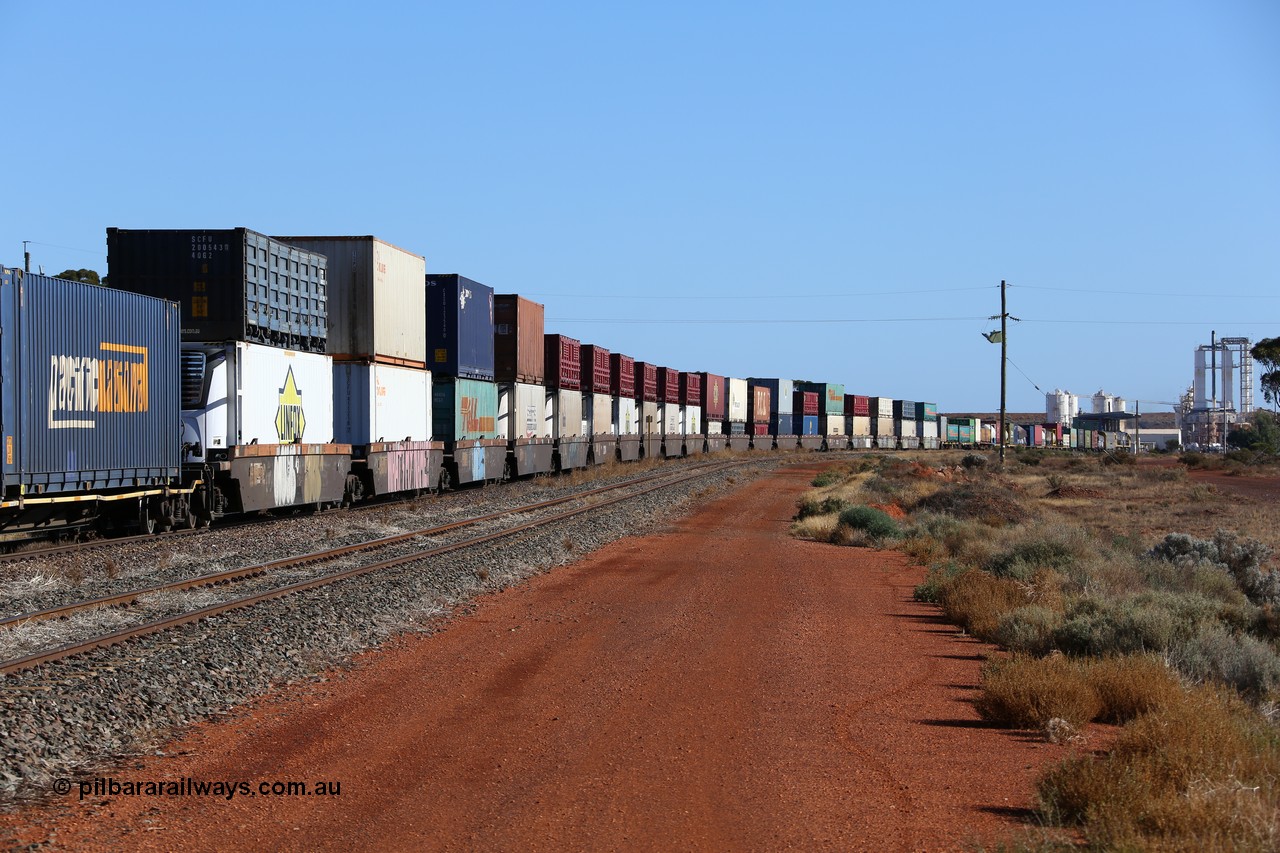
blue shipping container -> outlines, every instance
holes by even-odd
[[[179,306],[167,300],[0,267],[0,430],[3,434],[3,481],[6,498],[50,492],[96,490],[165,484],[180,473]]]
[[[819,416],[815,415],[794,415],[794,433],[798,435],[817,435],[821,434]]]
[[[494,380],[494,292],[492,288],[457,274],[427,274],[426,279],[426,316],[427,366],[434,374],[490,381]]]

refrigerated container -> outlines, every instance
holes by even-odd
[[[793,414],[795,393],[794,383],[790,380],[776,378],[748,378],[748,383],[751,388],[762,387],[769,389],[770,399],[769,415],[774,416],[782,415],[787,416]],[[754,422],[764,422],[758,420]]]
[[[658,398],[659,402],[679,404],[680,400],[680,394],[679,371],[673,368],[659,367],[656,369],[658,382]]]
[[[381,363],[335,362],[333,366],[334,380],[334,430],[336,443],[352,445],[352,474],[360,481],[360,494],[348,496],[355,499],[405,492],[430,490],[437,486],[443,455],[443,442],[431,442],[431,373],[422,369]]]
[[[897,447],[897,437],[895,431],[895,423],[892,417],[873,417],[870,419],[871,425],[871,431],[874,446],[883,449],[892,449]],[[873,397],[872,406],[873,411],[878,411]]]
[[[919,421],[921,446],[926,449],[937,449],[940,445],[940,441],[939,420],[933,420]]]
[[[874,397],[869,397],[869,415],[873,418],[893,419],[893,405],[894,401],[892,398]]]
[[[457,274],[429,274],[425,277],[426,311],[426,337],[428,364],[433,374],[492,382],[495,376],[494,347],[494,293],[492,288]]]
[[[694,455],[702,453],[705,449],[705,440],[701,418],[701,411],[698,405],[681,405],[682,421],[681,427],[685,437],[685,447],[687,455]]]
[[[655,458],[661,455],[662,440],[661,423],[661,415],[657,401],[638,401],[639,428],[644,457]]]
[[[112,288],[174,301],[181,305],[180,328],[183,342],[255,342],[312,352],[325,353],[329,321],[327,259],[323,255],[292,246],[248,229],[144,230],[107,228],[109,281]]]
[[[892,417],[896,420],[909,420],[914,422],[917,419],[916,414],[916,402],[912,401],[895,399],[892,404]]]
[[[746,423],[748,418],[749,400],[748,402],[749,389],[746,379],[726,378],[727,415],[726,421],[730,423]]]
[[[177,483],[182,459],[180,436],[179,328],[180,308],[173,302],[113,289],[0,267],[0,431],[3,435],[3,492],[0,527],[19,526],[107,509],[105,505],[52,503],[61,493],[137,487],[150,494]]]
[[[773,403],[773,391],[768,385],[751,385],[748,379],[748,422],[755,424],[768,424],[771,414],[778,414],[771,409]]]
[[[543,385],[546,375],[545,363],[544,322],[545,309],[543,305],[515,294],[494,294],[494,375],[497,382]]]
[[[658,402],[658,367],[651,363],[636,361],[633,365],[633,381],[634,395],[638,401]]]
[[[580,341],[561,334],[545,334],[544,343],[547,387],[567,390],[580,391],[582,387],[581,374],[581,360]]]
[[[635,372],[634,361],[632,357],[618,353],[610,353],[610,393],[616,396],[636,399]]]
[[[612,393],[611,384],[611,353],[606,349],[597,345],[583,344],[580,349],[580,360],[583,373],[582,380],[582,391],[600,394],[608,394]]]
[[[376,360],[404,366],[423,368],[426,362],[426,316],[422,308],[425,303],[425,261],[422,257],[372,236],[275,236],[274,239],[327,258],[328,302],[328,352],[340,361]]]
[[[441,486],[502,479],[506,472],[507,440],[497,437],[498,390],[496,384],[488,381],[433,374],[433,437],[444,442],[445,460]]]
[[[613,412],[613,397],[606,393],[593,393],[585,390],[582,394],[584,432],[590,436],[591,446],[589,461],[593,464],[602,464],[614,460],[617,454],[618,440],[614,427]],[[584,356],[584,364],[590,363]]]

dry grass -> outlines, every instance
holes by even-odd
[[[991,662],[984,667],[982,677],[982,693],[974,705],[985,719],[1016,728],[1046,729],[1053,719],[1062,719],[1077,729],[1094,720],[1100,713],[1103,703],[1089,681],[1086,667],[1061,655],[1043,658],[1019,656]]]
[[[795,522],[791,528],[792,535],[800,538],[823,542],[832,542],[832,536],[838,525],[838,517],[836,513],[823,515],[811,516]]]
[[[1087,669],[1088,682],[1101,701],[1101,708],[1097,718],[1103,722],[1124,723],[1148,712],[1169,707],[1181,700],[1184,690],[1179,680],[1161,658],[1151,655],[1134,655],[1105,658],[1092,662]]]
[[[1027,604],[1030,598],[1028,587],[1013,580],[994,577],[986,572],[971,570],[958,574],[943,585],[939,594],[940,602],[948,619],[961,626],[973,635],[985,640],[994,641],[997,630],[1004,615]]]

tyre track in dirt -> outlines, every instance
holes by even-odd
[[[933,608],[911,601],[911,589],[923,573],[900,555],[796,541],[786,533],[797,500],[820,465],[794,467],[711,503],[657,535],[620,542],[506,592],[491,595],[436,635],[402,640],[326,684],[283,692],[232,723],[201,726],[159,755],[129,766],[133,778],[340,779],[341,799],[116,800],[57,806],[24,815],[55,848],[214,849],[241,845],[277,849],[730,849],[949,850],[1016,832],[1039,768],[1064,752],[1033,738],[984,727],[970,705],[984,647],[941,622]]]

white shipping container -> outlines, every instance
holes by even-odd
[[[728,422],[746,423],[748,412],[748,382],[744,379],[726,378],[727,390]]]
[[[640,418],[636,402],[632,397],[611,397],[612,423],[614,433],[618,435],[640,435]]]
[[[583,393],[583,418],[586,431],[591,435],[614,434],[613,407],[613,400],[610,395],[594,393],[588,391]]]
[[[893,419],[893,398],[875,398],[878,402],[878,410],[871,415],[890,419]]]
[[[894,436],[894,422],[892,418],[879,417],[871,419],[871,434],[875,436]]]
[[[498,387],[498,411],[496,425],[496,437],[505,439],[520,438],[550,438],[550,426],[546,416],[547,394],[544,386],[524,383],[501,383]]]
[[[324,255],[328,258],[328,352],[339,355],[368,358],[378,356],[426,365],[425,258],[370,236],[352,237],[280,237],[274,238]]]
[[[920,434],[922,438],[930,438],[937,439],[940,435],[938,421],[924,421],[920,423]]]
[[[546,409],[546,423],[551,437],[556,439],[582,435],[583,411],[581,390],[545,389]]]
[[[319,444],[334,442],[334,376],[332,359],[327,355],[294,351],[249,343],[240,342],[222,345],[183,344],[183,349],[205,351],[207,395],[200,407],[183,412],[184,442],[197,444],[204,454],[240,445]],[[193,461],[202,461],[202,455],[189,455]]]
[[[707,421],[704,425],[706,430],[706,434],[711,435],[719,435],[724,434],[723,425],[723,421]]]
[[[903,419],[895,421],[898,430],[897,434],[901,437],[915,437],[918,435],[917,430],[917,422],[913,419]]]
[[[699,406],[682,406],[682,432],[686,435],[702,435],[701,410]]]
[[[661,435],[662,429],[661,413],[657,402],[645,401],[640,404],[639,411],[639,418],[638,433],[642,435]]]
[[[681,411],[682,407],[677,403],[659,403],[661,413],[662,433],[672,435],[682,434],[682,416]]]
[[[375,442],[426,441],[431,439],[431,374],[427,370],[382,364],[340,362],[333,365],[334,385],[334,435],[336,442],[360,446]]]
[[[871,436],[871,418],[867,416],[850,416],[846,418],[846,430],[848,435],[853,436]]]
[[[845,416],[833,414],[831,415],[819,415],[820,430],[823,435],[845,435]]]

